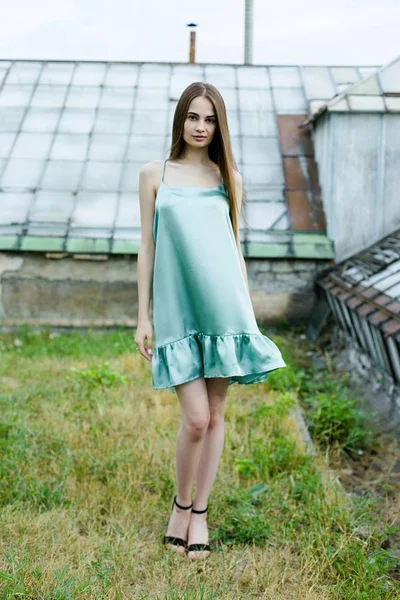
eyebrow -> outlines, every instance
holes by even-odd
[[[197,116],[199,116],[199,114],[193,111],[188,111],[188,114],[193,114]],[[216,117],[216,115],[214,114],[213,115],[209,115],[205,118],[213,117]]]

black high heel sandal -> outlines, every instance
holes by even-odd
[[[163,541],[164,545],[168,544],[172,544],[174,546],[183,547],[185,550],[187,546],[187,541],[182,539],[182,538],[171,536],[164,535],[163,537]],[[189,506],[185,507],[178,504],[176,500],[177,496],[175,496],[173,500],[172,507],[173,510],[174,504],[179,508],[183,510],[188,510],[193,507],[193,503]]]
[[[207,543],[194,543],[196,544],[191,544],[188,546],[186,546],[186,551],[187,553],[193,551],[211,551],[211,546]],[[208,509],[208,504],[206,508],[207,509],[201,510],[192,509],[192,513],[198,514],[202,514],[206,513]],[[196,559],[191,559],[194,560]]]

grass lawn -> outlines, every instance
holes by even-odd
[[[386,525],[376,518],[372,499],[347,497],[326,473],[326,455],[320,451],[314,456],[306,453],[291,412],[295,404],[299,379],[304,378],[300,335],[289,331],[273,338],[281,348],[290,368],[274,372],[267,383],[230,386],[226,411],[226,435],[224,452],[210,503],[209,516],[210,538],[214,551],[205,563],[193,562],[165,551],[161,544],[175,491],[174,468],[175,439],[180,417],[177,396],[168,390],[152,390],[150,364],[136,351],[132,331],[58,333],[22,328],[17,332],[0,335],[0,598],[39,600],[117,599],[136,600],[248,600],[252,598],[278,600],[382,600],[400,597],[399,586],[388,574],[390,559],[381,547]],[[357,531],[366,526],[372,531],[369,536],[358,536]]]

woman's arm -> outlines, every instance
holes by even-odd
[[[236,192],[237,204],[238,226],[239,224],[239,216],[241,212],[243,192],[242,176],[235,170],[235,184]],[[245,260],[243,256],[241,248],[239,230],[239,225],[236,240],[238,251],[239,256],[244,279],[250,296],[250,292],[249,288],[247,272]]]
[[[153,236],[153,228],[155,205],[154,172],[155,170],[153,163],[148,163],[140,170],[139,177],[139,196],[141,228],[141,241],[138,254],[137,263],[138,308],[137,330],[135,340],[142,355],[148,359],[151,354],[152,342],[152,327],[150,322],[149,313],[152,296],[152,286],[155,251],[155,244]],[[147,349],[145,348],[144,343],[147,338]]]

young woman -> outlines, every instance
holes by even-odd
[[[233,158],[224,101],[216,86],[196,81],[184,90],[176,106],[173,123],[171,152],[167,161],[153,161],[144,165],[139,174],[139,191],[141,222],[141,243],[138,256],[138,290],[139,300],[138,323],[135,339],[139,351],[151,364],[153,389],[169,388],[178,396],[182,417],[176,445],[176,493],[167,530],[162,540],[169,549],[194,559],[207,557],[210,551],[206,515],[210,493],[216,476],[224,442],[224,408],[229,384],[249,384],[266,380],[270,371],[286,366],[276,345],[258,329],[250,297],[245,263],[241,250],[239,234],[239,221],[242,203],[242,177],[238,172]],[[152,353],[152,327],[149,316],[149,306],[152,297],[155,345]],[[192,503],[192,486],[195,482],[195,497]]]

